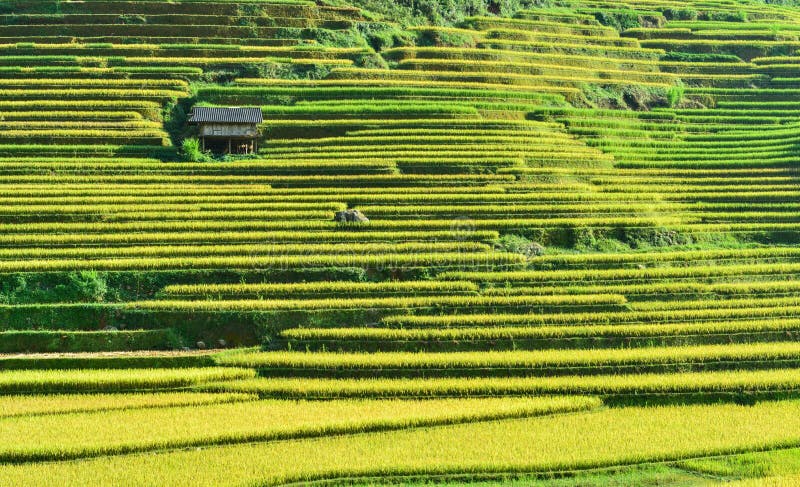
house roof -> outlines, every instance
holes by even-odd
[[[263,122],[263,115],[261,109],[257,107],[233,107],[229,108],[221,107],[195,107],[188,122],[191,123],[238,123],[257,124]]]

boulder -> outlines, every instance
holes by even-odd
[[[540,244],[535,242],[532,242],[524,247],[524,255],[529,258],[537,257],[543,255],[545,251],[545,247]]]
[[[352,209],[341,211],[336,212],[334,219],[334,221],[341,223],[365,223],[370,221],[363,213],[358,210]]]

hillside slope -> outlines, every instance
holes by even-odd
[[[483,5],[478,15],[361,10],[349,3],[304,1],[7,0],[0,5],[0,348],[6,369],[71,369],[62,381],[55,371],[0,372],[0,393],[163,391],[190,388],[231,400],[277,399],[498,397],[475,415],[480,419],[521,418],[532,428],[573,431],[575,424],[530,416],[570,410],[598,432],[603,421],[623,421],[615,408],[593,417],[600,405],[631,406],[630,424],[656,438],[701,427],[690,418],[721,415],[733,430],[762,413],[730,404],[763,401],[764,414],[792,417],[796,393],[800,379],[797,338],[800,327],[800,239],[797,162],[800,133],[800,9],[747,1],[577,0]],[[327,439],[331,459],[270,474],[268,484],[351,476],[558,471],[797,446],[794,423],[761,437],[742,427],[725,442],[709,429],[703,442],[614,450],[611,439],[571,453],[569,459],[514,451],[490,464],[430,464],[412,454],[393,466],[379,461],[337,471],[335,440]],[[239,436],[171,437],[144,443],[133,436],[108,449],[90,441],[52,452],[32,440],[27,449],[0,451],[7,462],[84,458],[71,474],[77,483],[100,470],[88,457],[174,448],[390,429],[382,416],[357,427],[314,423],[312,432],[237,429]],[[180,148],[194,134],[185,117],[194,105],[262,107],[261,149],[256,156],[215,158]],[[473,416],[445,417],[414,410],[402,424],[437,425],[467,422]],[[499,439],[508,433],[479,422],[451,434]],[[368,223],[336,223],[334,212],[356,208],[370,219]],[[500,397],[555,395],[552,404],[520,405]],[[25,476],[50,475],[47,465],[29,464]],[[19,473],[0,464],[0,477],[20,481]],[[191,349],[248,347],[208,354]],[[406,431],[403,445],[425,444]],[[242,445],[225,450],[233,458],[245,454]],[[647,409],[652,403],[674,403],[673,409]]]

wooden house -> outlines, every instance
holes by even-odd
[[[250,154],[258,151],[258,124],[263,123],[263,115],[261,109],[257,107],[194,107],[187,123],[198,125],[198,136],[201,142],[203,150],[231,154]]]

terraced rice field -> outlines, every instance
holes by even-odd
[[[415,2],[270,0],[0,0],[0,439],[0,485],[279,485],[307,483],[489,485],[794,485],[800,472],[800,283],[800,11],[797,6],[742,0],[598,0],[456,3],[457,19],[423,12]],[[194,106],[253,106],[263,112],[256,155],[193,157],[181,144],[196,135],[186,119]],[[358,209],[369,222],[340,223],[334,214]],[[417,8],[413,22],[400,14]]]

